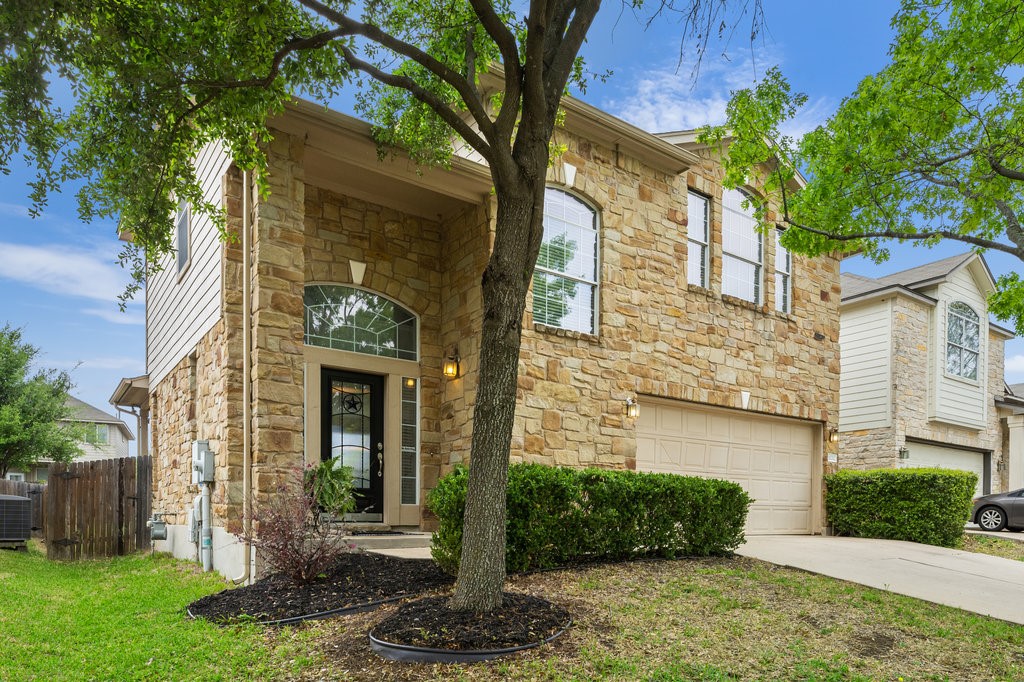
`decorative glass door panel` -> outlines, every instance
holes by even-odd
[[[343,465],[351,468],[355,486],[356,510],[346,518],[354,521],[383,522],[384,414],[383,405],[384,377],[336,370],[323,370],[322,414],[323,418],[322,459],[340,459]]]

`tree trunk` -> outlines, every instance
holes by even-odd
[[[516,188],[496,187],[497,205],[494,248],[482,279],[483,316],[480,352],[480,364],[474,418],[460,568],[451,605],[453,609],[483,612],[494,610],[501,605],[505,571],[506,492],[511,438],[515,410],[519,356],[525,300],[541,239],[542,221],[543,179],[539,184],[522,178]]]

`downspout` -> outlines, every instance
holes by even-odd
[[[251,416],[251,290],[250,232],[251,228],[250,187],[249,170],[243,173],[242,220],[242,234],[241,243],[243,259],[242,268],[242,284],[243,384],[242,388],[243,416],[243,488],[242,493],[244,538],[250,538],[252,531],[252,499]],[[247,539],[244,543],[244,559],[242,573],[232,582],[239,584],[248,582],[250,578],[252,555],[252,546]]]

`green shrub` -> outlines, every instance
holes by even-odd
[[[644,556],[668,557],[724,555],[730,553],[743,542],[743,530],[750,499],[739,485],[725,481],[673,475],[592,469],[579,470],[531,464],[514,464],[510,466],[507,492],[506,569],[511,572],[568,565],[580,562],[607,559],[619,560]],[[468,469],[460,466],[442,479],[427,498],[428,508],[439,518],[439,528],[434,536],[432,553],[441,568],[456,573],[460,560]]]
[[[965,524],[969,518],[978,475],[971,472],[942,469],[877,469],[864,471],[846,470],[826,476],[826,506],[829,520],[836,534],[843,535],[901,540],[951,547],[956,546],[962,537]]]
[[[307,467],[304,474],[304,488],[323,512],[339,518],[355,510],[356,504],[354,495],[355,487],[352,468],[342,464],[340,459],[329,459]]]

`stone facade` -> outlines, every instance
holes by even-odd
[[[929,378],[935,370],[929,346],[932,335],[933,307],[921,300],[898,296],[892,300],[892,427],[858,430],[841,433],[840,467],[864,469],[894,467],[899,463],[898,452],[908,439],[918,439],[957,446],[992,450],[992,491],[1006,489],[1006,475],[1004,437],[993,399],[1003,391],[1004,343],[1002,336],[991,332],[988,338],[986,366],[989,393],[986,425],[980,430],[942,422],[931,418],[929,409],[930,389]]]
[[[639,395],[672,399],[836,426],[839,383],[839,266],[835,257],[792,257],[792,313],[774,311],[775,239],[765,238],[761,305],[722,295],[722,171],[711,151],[698,149],[702,162],[682,175],[656,170],[627,154],[559,130],[556,141],[568,150],[549,170],[549,182],[584,199],[599,212],[599,326],[595,335],[537,325],[526,312],[512,444],[512,459],[559,465],[636,469],[636,423],[624,417],[624,400]],[[432,219],[390,208],[383,192],[377,199],[329,189],[333,178],[313,173],[306,163],[310,142],[301,136],[278,131],[268,151],[270,193],[253,207],[252,282],[242,283],[239,243],[223,245],[223,318],[152,392],[157,511],[187,509],[197,491],[190,485],[188,444],[195,438],[209,439],[218,459],[214,503],[215,523],[226,525],[239,517],[242,474],[242,285],[251,285],[253,487],[258,505],[301,464],[319,458],[304,440],[311,428],[305,388],[310,365],[304,345],[304,287],[308,284],[353,284],[388,297],[415,313],[419,319],[420,526],[433,526],[421,502],[440,476],[469,457],[478,368],[482,308],[480,278],[492,246],[494,205],[493,196]],[[707,289],[687,284],[687,193],[690,188],[711,198],[710,265]],[[241,179],[231,172],[224,183],[230,229],[239,230]],[[460,356],[460,377],[441,377],[442,360],[455,351]],[[367,265],[359,282],[353,282],[353,261]],[[568,185],[565,163],[577,169]]]

